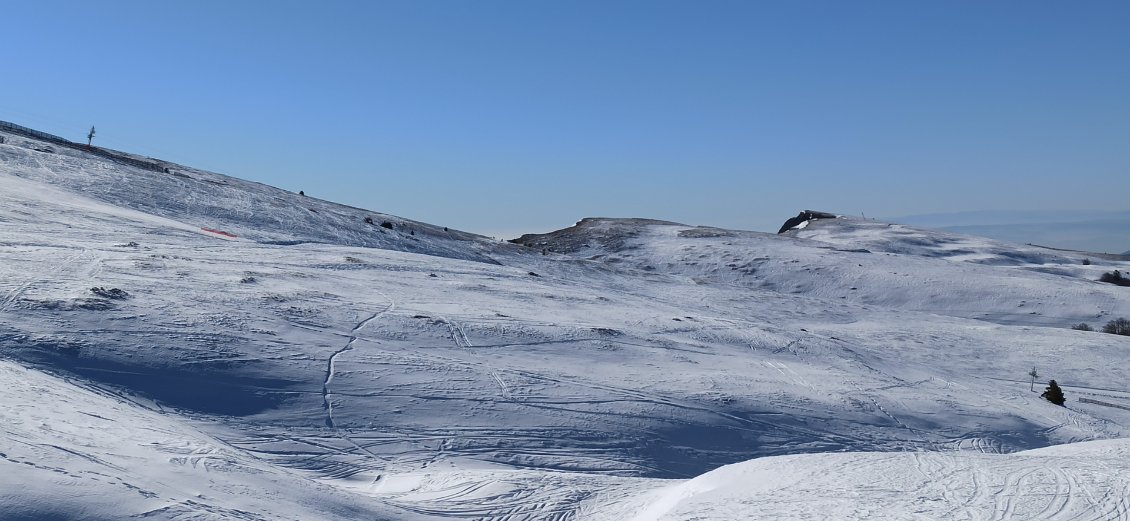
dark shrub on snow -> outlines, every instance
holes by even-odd
[[[1103,328],[1103,332],[1113,334],[1128,336],[1130,336],[1130,321],[1125,318],[1118,318],[1107,323]]]
[[[101,287],[93,287],[89,290],[96,295],[103,298],[115,300],[122,300],[131,297],[128,293],[123,290],[116,288],[111,288],[109,289]]]
[[[1099,280],[1103,282],[1114,284],[1121,286],[1130,286],[1130,278],[1123,276],[1118,269],[1112,272],[1104,273]]]

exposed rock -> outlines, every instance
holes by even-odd
[[[117,288],[91,287],[90,291],[100,297],[113,300],[123,300],[131,297],[126,291]]]
[[[678,223],[658,220],[634,218],[584,218],[572,227],[543,234],[526,234],[509,242],[539,249],[551,253],[573,253],[591,247],[598,247],[606,251],[619,251],[625,248],[629,239],[638,236],[642,226],[651,225],[678,225]]]
[[[820,219],[830,219],[838,217],[834,214],[808,210],[806,210],[801,212],[795,217],[788,219],[783,225],[777,233],[780,234],[794,228],[802,223],[813,220]]]
[[[735,235],[733,231],[710,227],[701,226],[694,228],[686,229],[679,232],[679,237],[688,238],[707,238],[730,237]]]

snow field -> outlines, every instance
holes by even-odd
[[[1128,264],[1105,259],[1083,267],[1083,256],[852,219],[819,220],[784,236],[631,220],[590,220],[540,239],[546,246],[524,247],[326,202],[186,167],[169,174],[142,172],[70,151],[45,155],[10,140],[0,147],[0,360],[5,391],[0,404],[0,505],[21,505],[9,517],[264,519],[720,519],[811,518],[1126,519],[1125,442],[1130,412],[1077,401],[1081,397],[1129,405],[1126,337],[1069,330],[1068,325],[1130,315],[1127,289],[1093,282],[1099,273]],[[1064,385],[1069,407],[1053,407],[1028,389],[1031,366]],[[124,290],[122,299],[100,296],[94,287]],[[234,241],[201,228],[232,232]],[[395,222],[392,230],[363,222]]]

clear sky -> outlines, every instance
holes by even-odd
[[[584,216],[637,216],[716,226],[772,231],[802,208],[881,216],[977,210],[1093,209],[1125,211],[1130,187],[1130,1],[622,1],[140,1],[38,1],[0,4],[4,49],[0,57],[0,118],[79,140],[96,124],[95,143],[167,159],[352,205],[499,237],[566,227]]]

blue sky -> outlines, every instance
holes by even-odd
[[[982,210],[1125,210],[1130,174],[1130,2],[704,1],[571,1],[237,2],[205,1],[5,2],[0,19],[5,41],[0,98],[0,118],[79,140],[97,124],[96,144],[146,154],[404,217],[501,237],[565,227],[584,216],[638,216],[717,226],[772,231],[802,208],[882,216]]]

